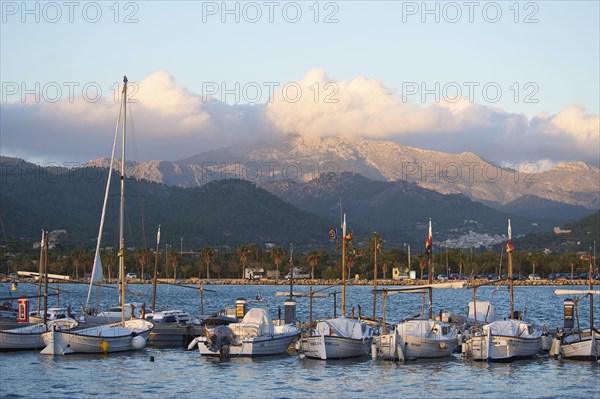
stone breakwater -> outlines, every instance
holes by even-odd
[[[215,279],[183,278],[178,280],[161,278],[156,281],[160,284],[177,284],[230,285],[274,285],[289,286],[291,281],[284,279],[261,279],[257,280],[237,279]],[[588,280],[584,280],[580,279],[572,280],[561,279],[557,280],[551,280],[544,279],[540,280],[514,280],[514,286],[580,286],[588,284]],[[383,279],[378,279],[378,285],[385,286],[393,285],[400,286],[412,286],[427,285],[427,280],[418,280],[405,279],[401,280]],[[341,280],[323,279],[294,279],[293,285],[316,285],[320,286],[335,285],[341,285]],[[464,282],[466,286],[478,285],[490,282],[486,279],[479,279],[475,280],[451,280],[451,282]],[[347,285],[373,285],[373,280],[361,279],[353,279],[346,282]],[[24,279],[2,278],[0,282],[5,283],[16,282],[34,282],[33,279]],[[138,280],[130,279],[127,283],[134,284],[152,284],[152,280]],[[63,281],[57,280],[52,283],[89,283],[89,281],[82,280],[74,281]],[[504,280],[489,285],[493,285],[508,286],[508,281]],[[106,284],[116,284],[117,280],[113,279],[109,281],[105,281]],[[600,285],[600,280],[593,280],[593,284]],[[443,282],[438,280],[434,280],[433,284]]]
[[[159,283],[191,284],[218,285],[274,285],[289,286],[291,281],[283,279],[264,279],[256,280],[234,279],[204,279],[193,278],[189,279],[180,279],[175,282],[171,279],[158,279]],[[514,286],[579,286],[588,284],[588,280],[569,280],[562,279],[558,280],[514,280]],[[418,286],[428,284],[427,280],[414,280],[406,279],[402,280],[382,279],[378,279],[378,285]],[[323,279],[294,279],[293,285],[316,285],[323,286],[340,284],[341,280]],[[489,280],[484,279],[470,280],[451,280],[451,282],[464,282],[466,286],[482,284],[489,282]],[[353,279],[346,282],[347,285],[373,285],[373,280],[361,279]],[[495,283],[492,285],[503,285],[508,286],[507,280]],[[593,284],[600,284],[600,281],[594,279]],[[432,283],[442,283],[438,279]]]

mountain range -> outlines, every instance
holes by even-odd
[[[332,246],[327,234],[331,228],[340,227],[340,198],[343,212],[348,214],[348,227],[359,241],[376,231],[392,246],[399,247],[411,242],[415,251],[423,244],[429,217],[433,220],[434,239],[440,245],[463,247],[492,245],[504,241],[508,214],[471,199],[462,194],[443,194],[423,187],[415,182],[375,180],[353,172],[323,172],[310,180],[282,178],[273,174],[272,178],[253,181],[237,179],[235,175],[223,176],[196,187],[184,188],[131,177],[126,179],[127,205],[126,215],[127,241],[140,245],[153,244],[156,226],[161,223],[163,242],[175,243],[183,237],[186,246],[197,248],[207,244],[234,246],[250,242],[284,244],[291,242],[307,247]],[[66,230],[70,241],[92,245],[96,237],[107,172],[106,168],[88,167],[71,169],[54,167],[48,168],[11,158],[0,158],[2,189],[0,193],[0,211],[6,236],[36,239],[41,228]],[[559,220],[542,217],[526,217],[513,214],[513,233],[520,235],[531,232],[545,232],[560,224]],[[104,236],[106,242],[114,243],[117,236],[117,194],[110,197]],[[111,184],[111,192],[117,192],[118,179],[114,178]]]
[[[455,154],[420,149],[385,141],[333,137],[329,138],[308,138],[291,135],[283,138],[233,146],[174,161],[152,161],[133,164],[128,168],[130,176],[168,185],[182,187],[194,187],[216,180],[231,178],[247,179],[260,185],[281,181],[292,182],[307,182],[323,174],[338,175],[343,172],[352,172],[374,180],[391,182],[404,181],[416,183],[420,187],[444,194],[462,194],[468,198],[503,211],[518,209],[519,215],[530,215],[533,211],[536,217],[565,220],[586,215],[600,208],[600,168],[579,162],[563,162],[546,171],[541,171],[536,163],[528,163],[507,168],[485,160],[470,152]],[[99,159],[88,162],[86,166],[107,167],[110,160]]]

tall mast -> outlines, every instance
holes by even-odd
[[[374,321],[376,317],[376,313],[377,293],[376,294],[377,287],[377,255],[378,247],[377,238],[377,234],[375,231],[373,234],[373,239],[374,261],[374,268],[373,291],[373,319]]]
[[[433,250],[432,245],[432,229],[431,218],[429,219],[428,242],[429,246],[428,255],[428,283],[430,286],[433,282],[433,269],[432,254]],[[432,307],[432,289],[429,289],[429,294],[428,301],[429,299],[428,310],[428,317],[430,320],[433,318]]]
[[[342,291],[341,316],[345,318],[345,309],[346,289],[345,278],[346,280],[345,271],[345,266],[346,244],[346,216],[344,213],[343,217],[342,228],[342,288],[341,286]],[[341,200],[340,203],[341,205]]]
[[[513,272],[511,240],[511,230],[510,217],[508,220],[508,243],[507,247],[508,257],[508,272],[509,284],[510,306],[510,319],[514,319],[514,304],[513,281]]]
[[[42,277],[44,261],[45,238],[45,232],[42,228],[42,237],[40,247],[39,269],[38,280],[38,289],[37,312],[37,316],[41,315],[41,298],[42,290],[41,292]]]
[[[290,257],[289,261],[290,265],[290,296],[289,301],[293,300],[293,285],[294,275],[293,256],[293,243],[290,243]]]
[[[152,313],[156,312],[155,311],[155,302],[156,298],[157,282],[158,267],[159,257],[160,235],[160,225],[159,225],[157,233],[156,247],[155,260],[154,270],[153,285],[152,307]]]
[[[592,284],[594,268],[593,267],[593,255],[592,248],[590,248],[590,252],[589,273],[588,279],[589,283],[589,291],[591,292],[593,289],[593,282]],[[593,294],[589,293],[590,301],[590,330],[594,335],[594,318],[593,305],[594,307],[593,298]]]
[[[124,253],[125,249],[124,240],[124,196],[125,174],[125,147],[126,123],[127,83],[128,81],[125,75],[123,81],[124,84],[122,101],[123,107],[122,130],[121,162],[120,185],[120,203],[119,226],[119,242],[120,248],[119,255],[119,266],[121,289],[120,297],[121,307],[122,322],[124,325],[125,319],[125,293],[124,270],[125,272],[124,263]]]

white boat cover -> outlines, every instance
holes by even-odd
[[[318,322],[315,331],[316,335],[335,335],[346,338],[359,339],[367,338],[371,336],[368,326],[365,323],[358,320],[345,318],[337,318],[333,319],[330,319]]]
[[[433,335],[437,334],[440,328],[439,323],[432,320],[410,320],[399,323],[397,326],[397,332],[402,336],[411,336],[421,338],[429,338]]]
[[[236,337],[241,339],[256,336],[274,335],[274,328],[272,320],[264,308],[251,308],[246,314],[240,323],[233,323],[229,324],[229,327]]]
[[[476,305],[477,311],[477,319],[476,317],[478,323],[489,323],[495,321],[496,319],[494,308],[489,302],[483,301],[477,301]],[[468,305],[468,320],[475,320],[474,303],[472,300]]]
[[[541,336],[541,331],[538,329],[534,329],[532,325],[518,320],[498,320],[483,326],[483,333],[487,334],[489,330],[492,335],[499,335],[524,338],[537,338]]]

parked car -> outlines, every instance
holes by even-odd
[[[585,272],[587,273],[581,273],[579,276],[579,278],[583,280],[587,280],[589,277],[589,273]]]
[[[448,279],[447,275],[444,273],[440,273],[442,274],[438,274],[436,278],[438,280],[444,281]]]
[[[13,272],[14,273],[10,273],[9,276],[11,278],[17,278],[18,276],[18,274]]]
[[[127,273],[126,276],[127,279],[137,279],[137,275],[134,273]]]
[[[143,274],[142,277],[143,280],[150,280],[152,279],[150,275],[148,274]]]
[[[552,281],[553,281],[557,278],[557,274],[555,273],[551,273],[550,275],[549,273],[548,279]]]
[[[541,280],[541,277],[537,274],[530,274],[528,277],[529,280]]]

